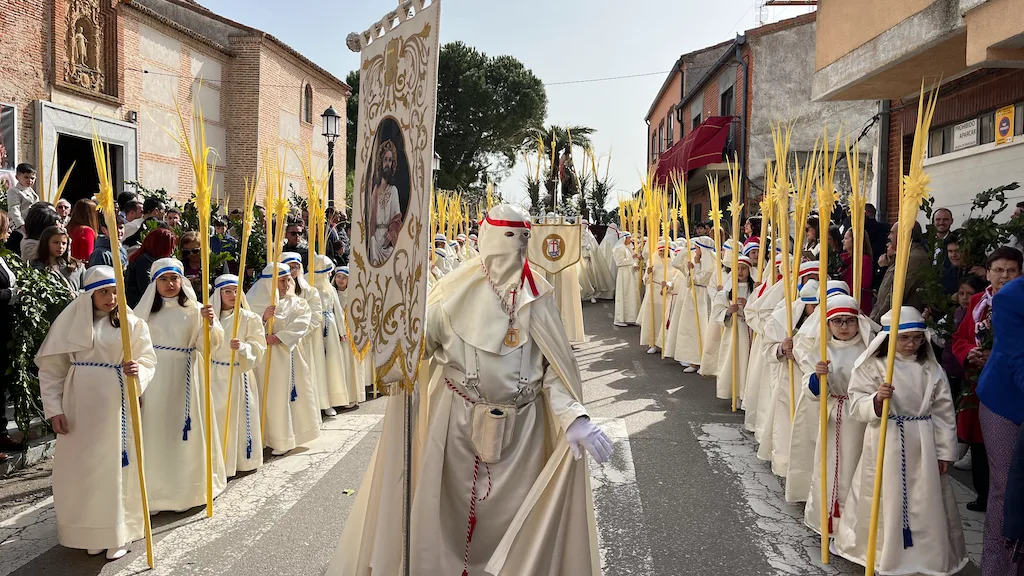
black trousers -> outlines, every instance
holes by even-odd
[[[986,450],[983,443],[973,444],[973,442],[970,446],[972,454],[972,480],[980,502],[987,502],[988,498],[989,490],[990,473]]]

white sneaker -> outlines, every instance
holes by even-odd
[[[681,361],[679,361],[679,363],[684,369],[689,367],[690,365],[691,364]]]
[[[271,453],[274,456],[280,456],[285,454],[289,451],[287,450],[283,450],[273,449]]]
[[[649,354],[654,354],[660,351],[659,350],[657,347],[653,347],[653,346],[649,348],[646,353]]]
[[[957,469],[967,471],[972,469],[972,457],[973,451],[968,451],[966,455],[962,458],[955,462],[953,466]]]
[[[690,365],[683,370],[684,373],[695,373],[699,370],[699,366]]]
[[[96,556],[103,553],[105,551],[102,549],[87,549],[87,554],[90,556]]]
[[[127,555],[129,551],[127,547],[122,547],[114,549],[108,549],[106,552],[106,560],[111,561],[117,560]]]
[[[337,414],[336,410],[332,407],[322,411],[324,415],[329,417],[336,416]]]
[[[591,298],[590,300],[591,304],[595,304],[597,303],[597,299],[595,298]]]
[[[619,327],[628,327],[628,324],[620,322],[616,322],[615,321],[614,326]]]

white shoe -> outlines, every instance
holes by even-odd
[[[684,369],[689,367],[690,365],[691,364],[681,361],[679,361],[679,363]]]
[[[699,367],[692,365],[690,365],[683,370],[684,373],[696,373],[699,369]]]
[[[616,322],[615,321],[614,326],[619,327],[628,327],[628,324],[620,322]]]
[[[649,354],[654,354],[660,351],[659,350],[657,347],[653,347],[653,346],[649,348],[646,353]]]
[[[590,300],[591,304],[595,304],[597,303],[597,299],[595,298],[591,298]]]
[[[322,411],[324,415],[329,417],[336,416],[337,414],[336,410],[332,407]]]
[[[273,449],[271,453],[274,456],[280,456],[285,454],[289,451],[287,450],[283,450]]]
[[[957,445],[958,447],[957,460],[959,460],[965,456],[969,450],[970,446],[969,444],[963,443],[962,442]]]
[[[127,555],[129,551],[127,547],[122,547],[114,549],[108,549],[106,553],[106,560],[111,561],[117,560]]]
[[[105,551],[102,549],[87,549],[87,554],[90,556],[96,556],[101,554]]]
[[[973,451],[968,451],[966,455],[953,464],[954,468],[961,470],[967,471],[972,469],[972,457]]]

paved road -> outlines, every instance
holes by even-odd
[[[585,397],[591,413],[617,443],[613,461],[591,470],[605,576],[741,575],[745,576],[863,574],[863,570],[839,558],[825,568],[818,563],[817,538],[801,524],[802,510],[784,502],[781,486],[764,463],[757,460],[750,435],[742,431],[742,415],[730,413],[728,403],[714,398],[714,382],[682,372],[677,364],[645,354],[638,342],[638,329],[612,327],[610,301],[585,306],[588,341],[577,350],[585,385]],[[334,550],[353,499],[343,491],[357,488],[379,434],[384,400],[375,400],[325,423],[324,435],[306,450],[270,460],[261,470],[233,480],[216,503],[216,517],[208,520],[200,507],[184,514],[161,514],[154,519],[159,574],[188,575],[236,574],[278,576],[321,575]],[[46,465],[0,483],[0,575],[123,576],[143,572],[145,565],[142,544],[124,559],[111,563],[57,545]],[[982,515],[967,512],[962,505],[974,496],[958,482],[956,486],[972,552],[979,553]],[[973,564],[962,575],[980,574]]]

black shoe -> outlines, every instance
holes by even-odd
[[[972,502],[966,504],[967,510],[974,512],[986,512],[987,508],[987,501],[983,501],[980,498]]]
[[[8,434],[0,435],[0,450],[8,452],[18,452],[24,450],[24,442],[16,442]]]

